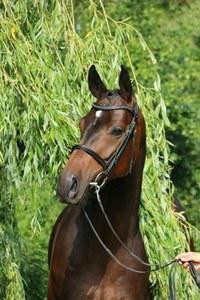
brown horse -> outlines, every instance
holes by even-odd
[[[149,267],[141,262],[147,262],[143,241],[139,230],[138,209],[140,200],[146,143],[144,118],[138,107],[132,88],[128,71],[122,66],[119,79],[119,90],[108,90],[100,78],[94,66],[89,69],[88,83],[90,91],[97,99],[90,112],[80,121],[81,140],[80,144],[74,147],[67,163],[59,178],[58,193],[62,202],[74,204],[64,209],[54,225],[49,245],[49,263],[50,267],[48,291],[48,300],[82,300],[86,299],[99,300],[136,300],[149,299]],[[94,182],[99,184],[106,179],[106,183],[100,191],[103,208],[120,239],[116,238],[98,204],[94,190],[90,188],[90,183]],[[126,250],[120,241],[136,255],[140,258],[139,260]],[[92,223],[100,239],[100,242],[91,227]],[[142,273],[134,272],[133,268],[137,270]]]

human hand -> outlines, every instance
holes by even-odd
[[[176,260],[180,262],[179,263],[183,265],[183,267],[187,269],[188,271],[189,269],[189,262],[192,262],[194,266],[195,270],[200,270],[200,253],[198,252],[185,252],[187,253],[182,253],[176,256]]]

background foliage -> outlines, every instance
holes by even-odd
[[[71,147],[78,139],[78,120],[90,107],[92,100],[87,88],[87,70],[92,63],[96,64],[99,72],[110,87],[115,87],[120,64],[124,63],[129,67],[137,89],[138,100],[146,119],[148,135],[148,152],[145,170],[141,211],[141,226],[150,261],[155,264],[165,262],[187,247],[187,241],[179,225],[183,215],[175,216],[171,208],[173,189],[169,176],[172,163],[169,159],[169,147],[165,135],[165,125],[169,126],[167,112],[173,125],[167,129],[168,138],[176,145],[172,148],[174,169],[171,175],[176,187],[176,197],[182,199],[187,208],[189,217],[193,224],[198,224],[199,166],[199,158],[198,153],[200,137],[196,123],[199,117],[197,102],[199,94],[199,87],[197,83],[198,69],[199,37],[195,29],[199,24],[198,14],[199,10],[198,1],[194,1],[189,5],[181,5],[177,2],[158,1],[117,1],[105,2],[105,8],[101,1],[74,2],[57,0],[51,1],[23,1],[3,1],[0,5],[1,12],[0,45],[1,67],[0,78],[0,177],[1,198],[0,205],[0,299],[12,300],[25,299],[45,299],[47,282],[47,246],[51,228],[63,206],[57,203],[54,190],[56,185],[56,179]],[[189,275],[177,268],[177,278],[181,279],[177,286],[178,299],[197,299],[197,292]],[[154,288],[155,299],[166,299],[168,294],[168,269],[151,277]],[[155,58],[145,42],[142,34],[155,54]],[[162,86],[162,95],[160,81],[157,71],[161,74]],[[167,104],[167,111],[165,106],[163,94]],[[130,16],[129,20],[121,21]]]

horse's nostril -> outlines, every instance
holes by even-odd
[[[78,177],[72,174],[68,173],[64,173],[60,176],[57,188],[57,193],[61,201],[64,202],[75,203],[76,197],[79,191],[80,183],[80,181]]]
[[[76,194],[77,195],[79,187],[79,179],[75,176],[73,175],[71,178],[71,183],[69,187],[69,189],[68,198],[71,199],[75,198]]]
[[[72,176],[72,183],[70,189],[70,191],[75,192],[77,191],[78,185],[78,179],[74,176]]]

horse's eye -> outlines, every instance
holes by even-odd
[[[111,131],[111,134],[115,136],[121,136],[123,132],[123,129],[120,127],[113,127]]]

